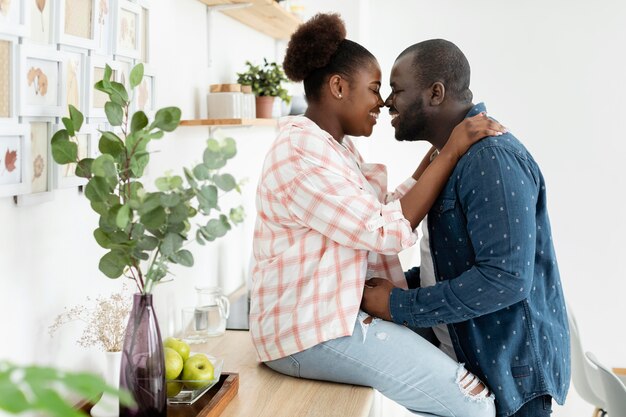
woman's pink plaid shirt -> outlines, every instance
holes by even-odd
[[[257,215],[253,244],[254,260],[250,320],[251,335],[260,360],[269,361],[302,351],[325,341],[351,334],[359,310],[365,279],[376,276],[390,279],[398,286],[407,287],[397,253],[415,244],[417,236],[403,215],[398,199],[416,183],[411,177],[393,193],[387,193],[387,168],[380,164],[366,164],[350,139],[346,137],[341,145],[308,118],[301,116],[281,118],[277,138],[266,156],[256,196]]]

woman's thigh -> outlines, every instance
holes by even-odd
[[[435,416],[464,417],[481,416],[491,416],[495,414],[492,396],[471,395],[461,390],[462,378],[466,373],[465,369],[420,336],[400,325],[376,319],[369,326],[363,327],[357,322],[353,335],[331,340],[290,356],[266,363],[270,368],[288,375],[310,379],[324,380],[372,387],[412,411]]]

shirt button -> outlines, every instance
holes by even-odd
[[[408,322],[407,321],[403,321],[403,323],[401,323],[405,326],[408,326]]]

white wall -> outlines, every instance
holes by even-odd
[[[626,180],[619,167],[626,153],[622,133],[623,98],[626,94],[626,28],[626,6],[614,1],[594,2],[555,0],[550,2],[478,0],[472,2],[407,0],[312,1],[307,1],[307,16],[318,10],[337,10],[346,18],[350,38],[364,43],[380,60],[385,82],[395,56],[409,44],[432,37],[443,37],[459,44],[472,65],[475,102],[485,101],[491,114],[510,128],[529,148],[543,169],[547,182],[553,234],[566,294],[575,309],[587,349],[595,352],[600,360],[612,366],[625,366],[622,298],[625,292],[626,267],[621,261],[626,225],[620,214]],[[83,196],[67,189],[56,192],[54,201],[31,207],[15,207],[10,198],[0,198],[0,310],[2,334],[17,342],[0,344],[0,357],[22,362],[54,363],[65,367],[93,369],[94,353],[78,347],[73,343],[80,329],[70,327],[53,340],[46,335],[47,327],[64,308],[84,301],[86,295],[106,294],[121,284],[107,279],[96,269],[102,251],[90,237],[97,220]],[[153,68],[157,76],[157,105],[178,105],[187,119],[205,115],[204,96],[209,83],[232,82],[246,59],[272,58],[285,47],[217,12],[214,18],[214,68],[206,68],[206,8],[196,0],[152,1]],[[243,195],[249,220],[226,239],[207,247],[193,248],[197,267],[177,269],[174,281],[156,288],[157,306],[164,336],[176,331],[176,313],[182,305],[195,303],[194,284],[221,283],[230,291],[240,284],[247,269],[253,220],[254,189],[262,158],[274,135],[273,128],[239,128],[216,132],[237,138],[239,154],[228,166],[233,175],[250,178]],[[399,183],[412,172],[426,145],[395,143],[387,114],[381,118],[372,138],[358,140],[366,158],[388,164],[392,186]],[[154,175],[199,161],[208,129],[185,127],[159,141],[150,174]],[[572,391],[566,407],[555,412],[556,417],[589,415],[591,411]],[[419,260],[414,250],[402,255],[406,266]],[[386,81],[382,93],[390,93]]]

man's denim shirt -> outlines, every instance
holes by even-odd
[[[405,273],[410,290],[393,289],[390,299],[390,311],[394,322],[413,328],[422,328],[447,323],[458,360],[484,381],[495,394],[498,416],[510,416],[529,400],[540,395],[551,395],[560,405],[564,402],[570,379],[570,345],[565,304],[552,239],[547,209],[544,179],[535,161],[522,144],[511,134],[480,140],[462,157],[428,216],[428,228],[437,284],[431,287],[419,288],[419,267],[413,268]],[[473,107],[467,117],[486,110],[482,103]]]

